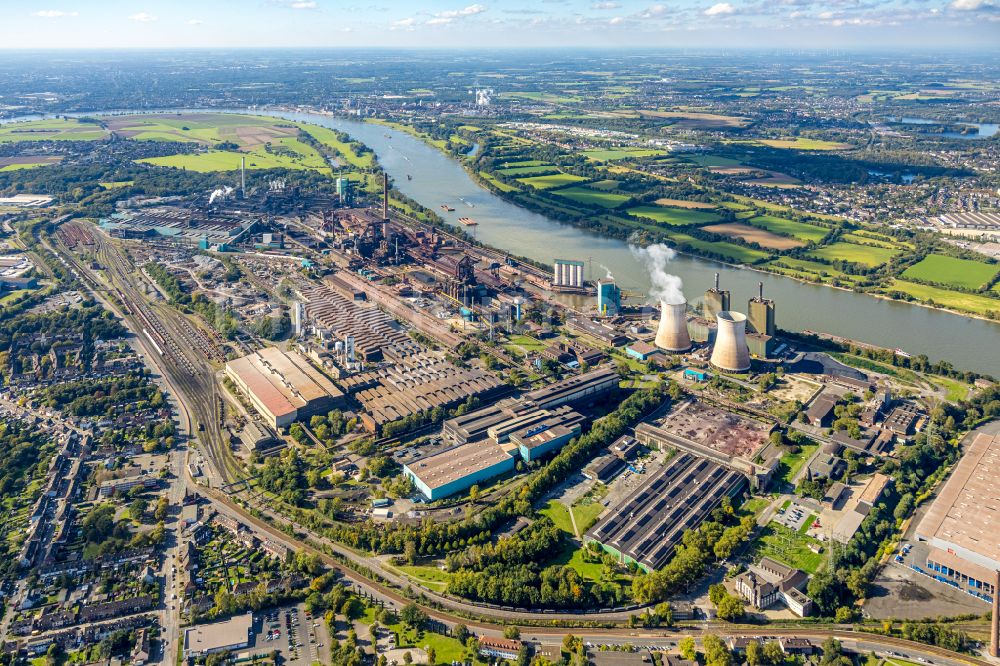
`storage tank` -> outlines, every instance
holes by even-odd
[[[672,352],[682,352],[691,348],[691,341],[688,331],[686,313],[686,301],[676,304],[669,304],[661,301],[661,316],[655,340],[655,345],[660,348]]]
[[[746,316],[742,313],[731,311],[722,311],[717,314],[717,327],[716,338],[711,357],[711,364],[722,371],[731,372],[744,372],[750,368],[750,358],[748,346],[746,340]]]

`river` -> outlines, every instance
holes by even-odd
[[[646,293],[649,287],[648,274],[623,241],[597,236],[511,204],[478,185],[457,161],[409,134],[356,120],[314,114],[267,112],[271,115],[317,124],[342,131],[372,148],[399,190],[459,227],[458,217],[473,217],[479,224],[474,228],[477,239],[491,246],[547,264],[557,257],[587,261],[587,278],[599,278],[610,270],[621,288]],[[925,354],[933,360],[946,359],[956,367],[1000,376],[1000,325],[924,307],[797,281],[790,278],[680,255],[670,264],[670,270],[682,278],[689,302],[698,303],[718,271],[723,287],[732,291],[734,309],[745,310],[746,301],[756,293],[758,280],[763,282],[766,296],[775,300],[778,326],[790,330],[817,330],[889,348],[899,348],[911,354]],[[440,209],[442,202],[455,207],[454,213]]]

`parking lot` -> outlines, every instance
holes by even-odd
[[[315,662],[327,663],[329,656],[329,635],[322,618],[314,618],[305,612],[303,604],[264,611],[258,616],[260,625],[256,629],[253,651],[257,653],[278,650],[288,666],[308,666]]]
[[[800,530],[805,523],[814,514],[810,508],[796,502],[792,502],[788,507],[779,510],[773,519],[776,522],[783,525],[796,532]]]

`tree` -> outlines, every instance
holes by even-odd
[[[425,650],[427,658],[427,663],[433,666],[436,662],[436,653],[435,649],[431,646],[426,646]]]
[[[136,498],[129,504],[128,509],[130,517],[137,522],[141,522],[144,515],[148,507],[148,501],[142,498]]]
[[[764,660],[763,649],[759,642],[755,640],[750,640],[746,646],[746,661],[749,666],[760,666]]]
[[[508,626],[504,628],[503,633],[504,637],[508,639],[516,640],[520,638],[520,629],[516,626]]]
[[[705,654],[706,666],[731,666],[732,662],[732,654],[724,642],[720,637],[710,634],[703,636],[702,642]]]
[[[564,636],[562,643],[562,650],[564,653],[571,654],[577,651],[577,645],[581,640],[572,634],[568,634]]]
[[[840,606],[835,613],[835,621],[840,624],[844,624],[852,622],[855,616],[854,610],[850,607],[846,606]]]
[[[526,644],[522,644],[520,648],[515,662],[517,666],[528,666],[531,662],[531,654],[530,650]]]
[[[410,603],[401,610],[400,615],[400,620],[406,625],[414,629],[422,629],[428,619],[426,613],[415,604]]]
[[[784,652],[779,642],[773,640],[765,643],[763,647],[763,658],[767,663],[775,666],[784,662],[785,658]]]
[[[732,595],[728,595],[719,602],[717,612],[719,618],[731,622],[740,619],[744,614],[745,610],[743,600],[739,597]]]
[[[475,484],[470,487],[469,492],[469,497],[470,501],[474,502],[479,500],[480,496],[480,489],[478,485],[479,484]]]
[[[679,641],[678,647],[681,654],[684,659],[689,661],[693,661],[697,658],[697,653],[695,639],[691,636],[687,636]]]
[[[465,644],[470,634],[467,628],[464,624],[456,624],[452,631],[454,638],[460,642],[460,643]]]
[[[415,564],[417,557],[417,548],[415,540],[409,539],[404,545],[404,552],[403,556],[407,563],[411,565]]]
[[[406,651],[403,655],[403,662],[408,666],[412,664],[413,660],[412,655],[410,651]]]

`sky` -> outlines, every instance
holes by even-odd
[[[997,49],[1000,45],[1000,0],[629,0],[166,0],[0,0],[0,49],[101,48],[320,47],[524,48],[547,47],[767,48],[842,49]]]

